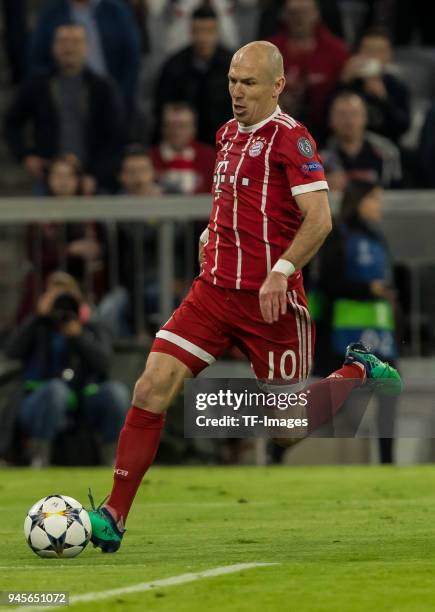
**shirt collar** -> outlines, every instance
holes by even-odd
[[[247,133],[255,131],[262,127],[280,113],[282,112],[279,106],[278,104],[275,110],[270,116],[258,123],[253,125],[247,126],[242,126],[239,122],[238,125],[238,129],[240,132]]]

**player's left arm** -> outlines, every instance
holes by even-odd
[[[208,241],[209,237],[209,231],[208,226],[207,226],[202,233],[199,239],[198,252],[198,259],[200,268],[201,268],[205,260],[204,248]]]
[[[303,217],[303,221],[291,244],[282,254],[278,262],[278,270],[272,270],[265,280],[259,292],[260,308],[265,322],[272,323],[279,319],[280,314],[284,315],[287,310],[287,297],[288,275],[300,269],[309,262],[319,249],[332,228],[331,213],[326,189],[301,194],[294,197]]]

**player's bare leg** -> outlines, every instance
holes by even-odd
[[[377,384],[379,392],[388,395],[398,395],[402,389],[402,384],[400,376],[396,369],[382,361],[361,343],[352,343],[347,348],[344,363],[342,367],[326,378],[309,386],[310,402],[306,409],[306,415],[309,423],[306,434],[307,436],[324,424],[339,411],[354,389],[362,384],[368,379],[374,380]],[[273,442],[280,446],[287,447],[293,446],[307,437],[303,436],[299,438],[274,438]]]
[[[100,508],[93,509],[90,513],[93,532],[92,539],[94,546],[99,546],[103,552],[114,552],[119,548],[124,531],[124,525],[135,496],[144,475],[153,462],[160,442],[160,437],[166,411],[181,389],[185,379],[193,376],[188,367],[173,356],[164,353],[150,352],[145,369],[135,386],[132,404],[119,437],[114,473],[114,479],[112,491],[106,504]]]

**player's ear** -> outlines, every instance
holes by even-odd
[[[285,78],[286,77],[283,76],[276,78],[274,88],[273,97],[276,98],[281,94],[284,89],[285,85]]]

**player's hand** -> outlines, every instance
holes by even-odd
[[[283,315],[287,313],[287,292],[288,280],[286,276],[279,272],[270,272],[259,291],[260,310],[264,320],[268,323],[272,323],[278,321],[280,314]]]
[[[200,268],[202,268],[202,266],[205,260],[204,247],[205,245],[200,241],[199,240],[198,259]]]

